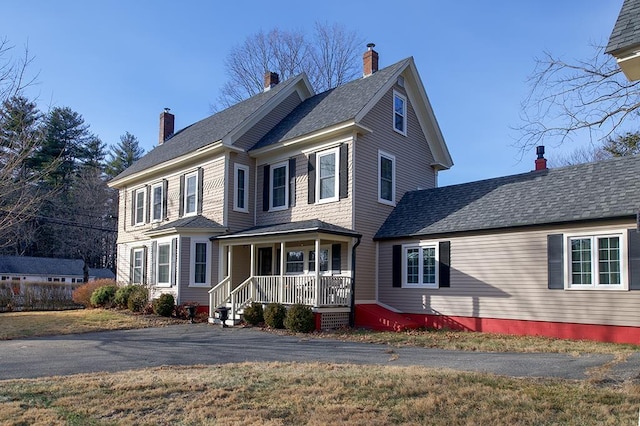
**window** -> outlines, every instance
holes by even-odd
[[[569,236],[567,245],[568,255],[568,287],[576,289],[622,289],[626,278],[624,272],[626,267],[623,263],[625,253],[623,241],[623,234],[606,234],[604,235],[576,236]]]
[[[318,194],[317,202],[324,202],[337,201],[339,198],[339,179],[337,165],[338,164],[339,152],[338,148],[325,151],[317,154],[316,159],[316,168],[318,171],[318,178],[316,182],[316,194]]]
[[[406,136],[406,98],[398,92],[394,91],[393,94],[393,120],[394,130]]]
[[[379,151],[378,154],[378,201],[385,204],[395,205],[395,157],[389,154]]]
[[[246,166],[238,164],[234,164],[234,180],[235,184],[234,199],[234,210],[244,212],[248,212],[248,184],[249,168]]]
[[[143,284],[144,258],[144,248],[133,249],[132,262],[132,273],[131,280],[133,284]]]
[[[270,210],[278,210],[285,209],[288,204],[288,162],[277,164],[271,168],[270,178],[271,200]]]
[[[286,273],[304,273],[304,251],[300,250],[295,251],[291,251],[287,252],[286,263]]]
[[[169,286],[171,284],[170,280],[171,260],[171,243],[162,243],[158,244],[157,251],[157,284]]]
[[[198,183],[198,174],[194,172],[194,173],[185,176],[184,206],[184,215],[196,214],[197,205],[198,201],[197,199]]]
[[[438,288],[438,272],[437,268],[438,262],[437,249],[437,245],[412,245],[403,247],[403,262],[404,282],[407,287],[421,287]]]
[[[152,194],[152,202],[151,200],[152,208],[152,213],[151,217],[152,221],[161,221],[163,213],[164,207],[164,193],[163,195],[164,187],[164,183],[160,183],[153,186],[151,190]]]
[[[198,240],[192,239],[191,244],[191,285],[196,286],[208,286],[210,279],[208,259],[209,253],[209,243],[206,239]]]
[[[320,259],[319,257],[320,272],[325,272],[329,271],[329,263],[330,257],[328,249],[320,249]],[[315,272],[315,250],[309,251],[308,272]]]
[[[135,213],[134,218],[135,216],[134,224],[136,225],[140,224],[144,224],[145,220],[145,216],[146,188],[142,188],[135,191],[134,199],[135,203],[134,209]]]

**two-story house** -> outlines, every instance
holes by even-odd
[[[162,293],[173,293],[178,303],[195,302],[210,308],[210,317],[217,305],[230,304],[233,317],[248,302],[306,303],[315,309],[318,326],[325,327],[353,324],[354,305],[376,303],[377,251],[373,237],[405,191],[436,187],[438,171],[452,167],[452,161],[412,57],[378,70],[378,54],[370,44],[363,57],[363,78],[316,95],[304,73],[280,83],[277,73],[267,73],[263,92],[174,133],[174,116],[166,110],[160,116],[160,144],[109,183],[120,195],[117,281],[149,285],[153,298]]]

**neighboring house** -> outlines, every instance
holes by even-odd
[[[265,91],[173,134],[174,116],[166,110],[160,116],[160,144],[109,183],[120,191],[117,280],[121,282],[149,284],[153,298],[162,293],[172,293],[179,303],[197,303],[210,308],[210,317],[216,307],[227,303],[233,317],[249,302],[305,303],[313,307],[319,327],[341,326],[353,321],[353,303],[376,303],[376,244],[372,238],[405,191],[437,186],[437,173],[453,165],[412,57],[378,70],[378,55],[370,45],[363,58],[364,77],[316,95],[304,73],[279,84],[277,73],[265,74]]]
[[[0,282],[12,282],[16,283],[35,282],[46,282],[71,284],[82,283],[85,281],[84,261],[80,259],[68,259],[48,258],[17,256],[0,256]],[[99,269],[89,268],[87,272],[88,281],[93,281],[97,279],[114,279],[115,275],[109,269]]]
[[[606,53],[610,54],[616,58],[619,66],[627,78],[631,81],[640,80],[640,0],[624,0],[620,13],[610,36],[608,44],[606,48]]]
[[[416,326],[441,327],[471,330],[636,343],[640,342],[640,236],[637,223],[640,205],[640,157],[634,156],[549,170],[537,164],[538,171],[428,190],[407,192],[376,235],[378,267],[378,303],[403,315],[386,315],[387,324],[380,324],[364,305],[358,308],[370,324],[379,328]]]

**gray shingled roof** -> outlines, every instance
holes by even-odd
[[[606,52],[612,54],[617,51],[626,49],[634,46],[640,44],[640,0],[624,0],[622,7],[609,39]]]
[[[155,147],[114,179],[120,179],[165,162],[179,157],[218,141],[227,135],[255,112],[277,93],[293,82],[297,78],[293,77],[275,86],[270,90],[259,94],[193,124],[177,132],[162,144]]]
[[[375,239],[384,239],[411,236],[421,236],[461,232],[612,218],[633,217],[640,207],[640,155],[607,160],[599,162],[533,172],[426,190],[407,192],[376,234]]]
[[[4,274],[43,275],[74,275],[83,276],[84,261],[80,259],[69,259],[47,258],[19,256],[0,256],[0,273]]]
[[[284,119],[251,148],[253,150],[300,136],[353,119],[381,89],[397,71],[407,65],[410,59],[408,58],[380,70],[365,78],[360,78],[345,84],[316,95],[306,100],[296,108]]]
[[[226,230],[226,227],[214,221],[202,216],[198,215],[196,216],[191,216],[179,219],[162,225],[156,228],[152,229],[153,232],[157,231],[177,228],[186,229],[206,229],[210,228],[217,231]]]
[[[89,269],[88,273],[89,277],[94,277],[97,279],[115,279],[115,274],[111,270],[104,268],[100,269],[94,268],[89,268]]]
[[[300,233],[317,232],[356,237],[361,236],[356,232],[346,228],[331,224],[325,222],[317,219],[293,222],[271,225],[254,227],[231,234],[219,236],[213,238],[222,239],[276,235],[280,235]]]

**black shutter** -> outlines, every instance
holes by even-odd
[[[148,284],[147,279],[147,268],[148,270],[147,255],[148,251],[147,246],[144,246],[143,249],[142,270],[142,283],[146,285]]]
[[[168,209],[168,180],[164,179],[163,182],[163,191],[162,208],[161,219],[164,220],[168,218],[168,213],[167,215]]]
[[[341,271],[341,249],[342,245],[339,243],[335,243],[337,244],[332,244],[332,253],[331,268],[332,272],[337,273],[335,272],[340,273]]]
[[[450,241],[441,241],[439,244],[439,287],[450,287]]]
[[[136,207],[135,202],[136,196],[135,198],[136,193],[135,189],[133,192],[132,190],[131,205],[131,226],[134,226],[135,224]]]
[[[547,236],[548,274],[548,289],[564,289],[564,271],[563,262],[564,252],[563,243],[564,239],[563,234],[552,234]]]
[[[185,180],[185,176],[181,174],[180,178],[179,199],[179,217],[182,217],[184,214],[184,200]]]
[[[177,238],[173,238],[171,241],[170,263],[171,273],[170,281],[170,285],[173,286],[176,284],[176,279],[177,257]]]
[[[202,214],[203,204],[203,168],[198,168],[197,177],[198,182],[197,193],[197,214]]]
[[[340,168],[339,169],[339,199],[348,198],[348,145],[343,143],[340,147],[339,154],[340,158],[339,159]]]
[[[145,213],[146,219],[146,223],[150,223],[151,221],[151,186],[147,184],[146,189],[146,202],[145,209],[146,209]]]
[[[268,211],[270,206],[269,194],[270,192],[270,165],[266,164],[263,171],[263,211]]]
[[[315,177],[316,179],[315,172],[315,168],[316,154],[314,153],[310,153],[308,161],[308,204],[315,204]]]
[[[640,233],[634,229],[629,229],[627,238],[629,263],[628,267],[629,279],[629,290],[640,290]]]
[[[130,250],[130,268],[129,283],[132,284],[133,284],[134,276],[134,250],[132,247]]]
[[[393,245],[392,258],[392,287],[402,287],[402,245]]]
[[[296,159],[292,157],[289,161],[289,206],[291,207],[295,206],[296,200]]]

